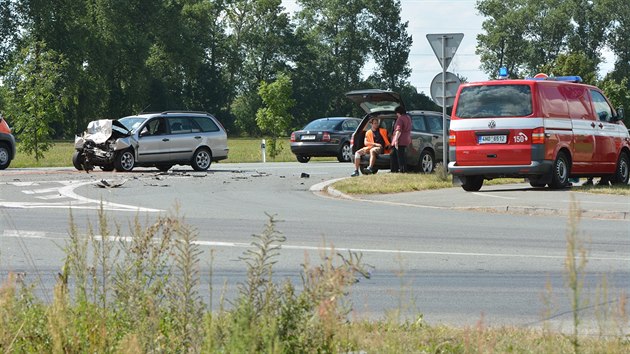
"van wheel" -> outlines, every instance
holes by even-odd
[[[430,151],[426,150],[423,150],[420,156],[419,165],[421,174],[422,173],[430,173],[434,171],[435,167],[435,160],[433,155]]]
[[[551,183],[549,183],[549,187],[555,189],[566,188],[569,184],[568,180],[570,173],[570,168],[569,161],[564,152],[560,152],[557,157],[553,164],[551,173],[552,173]]]
[[[131,172],[134,166],[135,162],[135,158],[132,149],[126,149],[126,150],[119,152],[116,157],[114,162],[114,166],[117,172]]]
[[[533,179],[529,179],[529,182],[532,187],[537,188],[544,188],[546,185],[546,183],[538,181],[539,180]]]
[[[83,154],[78,151],[76,151],[73,153],[72,160],[73,166],[78,170],[80,171],[83,170],[84,157]]]
[[[619,158],[616,168],[615,172],[612,176],[611,180],[612,184],[619,184],[624,185],[628,184],[629,179],[630,175],[629,169],[630,163],[630,158],[627,153],[622,153]]]
[[[465,176],[462,184],[462,188],[466,191],[479,191],[481,188],[483,184],[484,180],[483,176]]]

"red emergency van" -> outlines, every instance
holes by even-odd
[[[454,103],[449,133],[449,171],[465,191],[478,191],[482,186],[484,180],[502,177],[527,178],[533,187],[563,188],[570,185],[569,179],[579,177],[603,177],[614,183],[627,184],[629,179],[630,153],[630,136],[627,128],[623,123],[623,109],[615,110],[599,88],[581,83],[581,78],[576,77],[537,78],[513,80],[496,80],[463,84],[459,87]]]

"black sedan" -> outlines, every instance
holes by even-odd
[[[337,157],[339,162],[350,162],[352,157],[350,142],[351,137],[361,121],[359,118],[349,117],[328,117],[314,120],[309,123],[301,130],[293,132],[290,139],[291,151],[295,154],[298,161],[302,163],[307,163],[311,157]]]

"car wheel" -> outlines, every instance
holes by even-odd
[[[374,174],[378,173],[379,169],[374,167],[372,168],[371,169],[371,173],[367,171],[367,167],[361,167],[360,169],[362,174],[365,175]]]
[[[129,172],[133,169],[135,162],[135,158],[132,149],[128,149],[118,153],[115,159],[114,164],[115,169],[119,172]]]
[[[556,189],[564,188],[568,186],[568,181],[570,173],[570,168],[569,161],[564,152],[559,152],[553,165],[551,173],[552,173],[551,183],[549,183],[549,187]]]
[[[170,164],[159,164],[155,166],[157,167],[159,171],[164,172],[166,172],[174,165]]]
[[[350,145],[348,142],[347,142],[342,145],[339,155],[338,154],[337,158],[339,162],[349,162],[351,161],[352,153]]]
[[[427,150],[423,150],[420,156],[419,166],[420,168],[420,172],[425,173],[432,173],[435,168],[435,160],[432,153],[431,152]]]
[[[73,153],[72,160],[73,166],[78,170],[80,171],[84,169],[83,165],[84,163],[84,158],[83,154],[78,151],[76,151]]]
[[[483,176],[465,176],[462,184],[462,188],[466,191],[479,191],[481,188],[483,184],[484,180]]]
[[[616,168],[615,172],[612,176],[611,180],[612,184],[619,184],[624,185],[628,184],[630,176],[629,168],[630,164],[630,158],[627,153],[622,153],[619,158]]]
[[[206,148],[199,148],[194,154],[191,163],[191,165],[195,171],[204,171],[208,170],[211,164],[212,160],[211,152]]]
[[[301,163],[307,163],[309,162],[311,158],[310,156],[296,155],[297,161]]]
[[[108,164],[106,165],[100,166],[100,169],[105,172],[110,172],[114,170],[114,165],[112,164]]]
[[[0,144],[0,170],[2,170],[6,169],[9,165],[10,164],[9,151],[7,144],[1,143]]]
[[[529,178],[529,182],[532,187],[537,188],[544,188],[546,185],[546,183],[541,182],[537,179],[533,178]]]

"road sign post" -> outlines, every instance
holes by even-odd
[[[427,34],[426,36],[442,68],[442,92],[445,97],[446,95],[447,69],[451,62],[464,36],[464,33],[446,33],[444,34]],[[443,110],[443,164],[446,166],[448,159],[448,133],[446,115],[446,97],[443,98],[445,104],[442,104]]]

